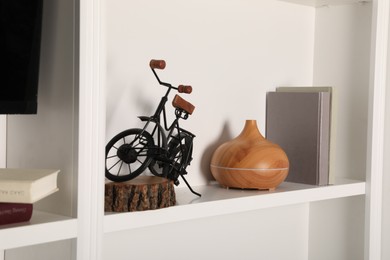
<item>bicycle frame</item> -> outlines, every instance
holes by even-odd
[[[168,88],[165,94],[161,99],[153,115],[151,116],[139,116],[139,119],[146,123],[142,129],[136,128],[130,128],[114,136],[106,146],[106,177],[114,181],[125,181],[134,178],[147,168],[156,176],[165,177],[172,180],[178,185],[178,178],[180,175],[191,192],[199,196],[202,196],[193,190],[183,175],[187,174],[186,168],[190,163],[192,159],[193,139],[196,136],[186,130],[181,128],[179,124],[179,119],[187,119],[189,114],[193,113],[194,106],[177,95],[173,99],[172,104],[175,109],[175,118],[169,126],[165,107],[170,93],[172,89],[176,90],[180,93],[191,93],[192,89],[190,86],[179,85],[175,87],[168,83],[161,81],[154,69],[157,68],[162,70],[165,66],[165,62],[161,60],[152,60],[150,66],[159,84]],[[123,165],[127,167],[127,171],[124,175],[120,174]],[[108,160],[115,160],[110,162],[110,167],[108,167]],[[117,170],[113,170],[115,166]]]
[[[146,116],[139,116],[140,121],[145,121],[147,122],[143,129],[146,131],[146,129],[149,125],[151,121],[152,122],[156,124],[156,125],[151,132],[152,137],[153,135],[154,137],[157,131],[157,139],[159,143],[162,138],[163,142],[165,140],[162,145],[160,143],[156,144],[161,147],[166,147],[168,139],[167,136],[170,136],[172,132],[172,128],[175,123],[176,119],[168,128],[167,123],[165,105],[168,99],[168,94],[169,96],[170,89],[168,89],[168,90],[164,96],[162,97],[160,102],[153,116],[148,117]],[[161,114],[162,112],[163,116],[164,127],[163,128],[160,122],[161,122]],[[170,133],[167,135],[164,134],[164,130],[168,132]]]
[[[150,122],[154,122],[156,125],[151,132],[151,136],[156,136],[157,142],[157,146],[166,148],[168,143],[172,136],[174,130],[176,129],[179,135],[185,129],[180,129],[178,121],[181,117],[181,115],[176,114],[176,117],[168,128],[165,106],[167,101],[168,101],[168,97],[172,89],[180,91],[178,87],[175,87],[168,83],[161,81],[153,66],[150,67],[159,84],[168,88],[165,94],[161,99],[159,104],[153,116],[149,117],[145,116],[139,116],[139,120],[147,122],[142,130],[146,131],[146,128],[149,126]],[[163,115],[162,119],[164,124],[161,126],[161,114]],[[186,132],[193,136],[193,134],[187,131]],[[187,114],[184,118],[186,119],[188,116]],[[168,132],[168,135],[165,134],[165,131]],[[162,141],[162,144],[159,142]]]

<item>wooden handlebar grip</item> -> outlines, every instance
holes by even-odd
[[[178,87],[178,91],[179,93],[183,93],[190,94],[192,91],[192,87],[190,86],[183,85],[179,85]]]
[[[164,69],[166,65],[165,61],[163,60],[156,60],[152,59],[150,62],[150,64],[149,64],[152,69]]]

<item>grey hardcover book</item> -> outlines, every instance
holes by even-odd
[[[337,92],[335,88],[328,86],[289,86],[287,87],[277,87],[276,90],[278,92],[329,92],[331,101],[330,102],[330,124],[329,157],[329,171],[328,184],[335,184],[335,172],[336,148],[336,129],[337,105]]]
[[[329,92],[269,92],[267,94],[266,117],[266,137],[271,141],[280,145],[284,150],[289,158],[290,166],[289,173],[285,181],[317,185],[327,185],[329,182],[329,149],[331,96]]]

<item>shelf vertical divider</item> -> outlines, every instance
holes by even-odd
[[[103,203],[104,195],[104,151],[105,113],[105,94],[102,82],[101,73],[102,64],[100,43],[101,19],[101,0],[79,0],[79,74],[79,134],[78,205],[78,228],[77,251],[77,259],[90,260],[100,260],[102,256],[103,225],[104,207]]]
[[[6,137],[6,133],[7,123],[6,125],[7,120],[6,115],[0,115],[0,168],[5,168],[6,166],[6,146],[7,142]],[[5,250],[0,250],[0,260],[4,260],[5,258]]]
[[[381,259],[381,248],[382,196],[383,162],[384,138],[385,98],[387,67],[388,32],[389,24],[389,0],[377,0],[373,1],[372,34],[371,67],[370,78],[370,95],[368,140],[368,144],[366,184],[366,212],[365,235],[365,260]]]
[[[0,166],[1,168],[5,168],[6,166],[6,160],[7,134],[7,116],[5,115],[0,115]]]

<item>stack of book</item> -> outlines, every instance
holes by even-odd
[[[334,144],[334,135],[331,135],[332,121],[332,114],[334,103],[333,92],[332,87],[279,87],[276,91],[267,93],[266,118],[266,137],[271,141],[280,145],[284,150],[289,158],[290,166],[289,173],[285,181],[316,185],[328,185],[334,183],[334,177],[331,160],[333,160],[334,154],[331,154],[331,148]]]
[[[57,177],[60,170],[42,169],[22,169],[0,168],[0,225],[3,225],[29,221],[31,218],[33,210],[33,203],[34,203],[44,198],[57,191],[58,191],[57,182]]]

